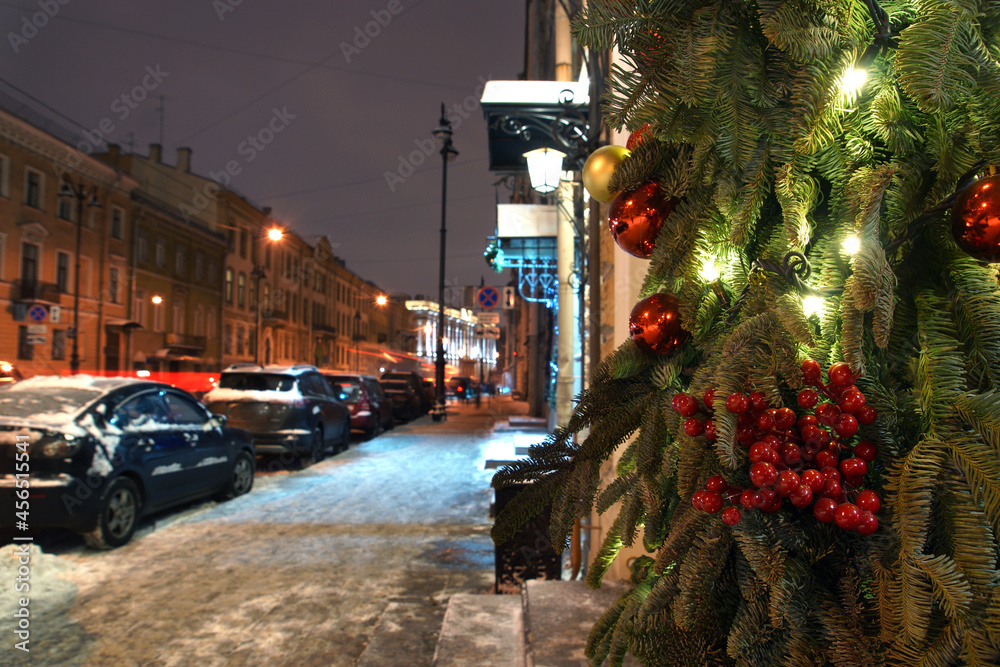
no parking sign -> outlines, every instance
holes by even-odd
[[[489,286],[479,288],[477,295],[477,301],[480,307],[488,310],[494,308],[499,302],[500,296],[498,291],[495,287]]]

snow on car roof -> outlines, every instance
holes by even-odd
[[[294,402],[304,397],[296,387],[286,391],[258,390],[246,390],[217,387],[205,394],[202,400],[206,403],[218,402],[256,401],[270,403],[287,403]]]
[[[0,391],[0,420],[7,422],[28,420],[33,424],[60,427],[70,424],[86,406],[103,395],[121,387],[136,384],[155,386],[161,384],[135,378],[119,377],[97,377],[84,375],[66,376],[37,376],[15,383]]]
[[[284,374],[300,374],[306,372],[319,370],[315,366],[302,364],[298,365],[273,365],[263,366],[247,363],[232,365],[224,369],[222,372],[227,374],[232,373],[261,373]]]
[[[101,392],[108,392],[123,386],[138,383],[147,383],[151,381],[138,378],[124,377],[104,377],[84,375],[75,375],[71,376],[35,376],[21,381],[8,388],[6,392],[27,391],[32,391],[43,388],[66,389],[89,389]]]

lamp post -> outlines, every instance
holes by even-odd
[[[264,265],[260,263],[259,256],[251,272],[251,276],[255,281],[255,295],[256,303],[254,304],[256,311],[254,357],[254,363],[260,366],[260,349],[262,342],[263,335],[262,328],[262,311],[264,307],[261,290],[261,280],[266,278],[266,274],[264,269]],[[269,242],[277,242],[281,240],[283,236],[283,231],[277,227],[272,227],[267,231],[266,238]]]
[[[436,390],[436,403],[432,412],[432,419],[437,422],[445,417],[445,370],[444,347],[445,309],[444,295],[445,291],[446,210],[447,192],[447,164],[459,154],[453,147],[451,138],[452,134],[451,124],[446,115],[444,103],[442,103],[439,125],[432,133],[441,145],[440,153],[442,157],[442,187],[439,276],[439,304],[435,370]]]
[[[360,349],[359,351],[361,337],[360,332],[361,315],[360,310],[356,310],[354,318],[354,328],[355,358],[355,372],[360,372]]]
[[[77,199],[76,240],[74,278],[74,296],[72,340],[70,364],[70,370],[73,375],[77,374],[79,370],[79,312],[82,224],[84,201],[89,196],[87,207],[100,208],[101,206],[96,197],[96,186],[86,189],[82,183],[74,185],[68,178],[63,180],[58,193],[60,197]]]

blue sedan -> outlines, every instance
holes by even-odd
[[[0,518],[0,528],[13,530],[15,535],[28,536],[31,529],[43,527],[67,528],[81,533],[90,547],[113,548],[129,542],[141,516],[205,497],[233,498],[251,490],[256,466],[253,440],[247,432],[225,426],[225,418],[213,415],[189,393],[169,385],[136,379],[75,376],[71,377],[35,377],[0,388],[0,498],[15,511]]]

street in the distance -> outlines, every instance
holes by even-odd
[[[33,555],[32,665],[323,665],[386,664],[385,649],[407,661],[390,664],[430,665],[448,598],[455,593],[488,593],[494,581],[494,547],[489,537],[492,470],[484,469],[495,422],[525,409],[525,404],[493,397],[480,404],[450,404],[446,421],[434,424],[428,415],[367,441],[355,439],[349,450],[305,469],[259,474],[251,493],[223,503],[208,502],[157,518],[124,547],[110,551],[90,551],[73,542]],[[12,601],[4,590],[3,613]]]

